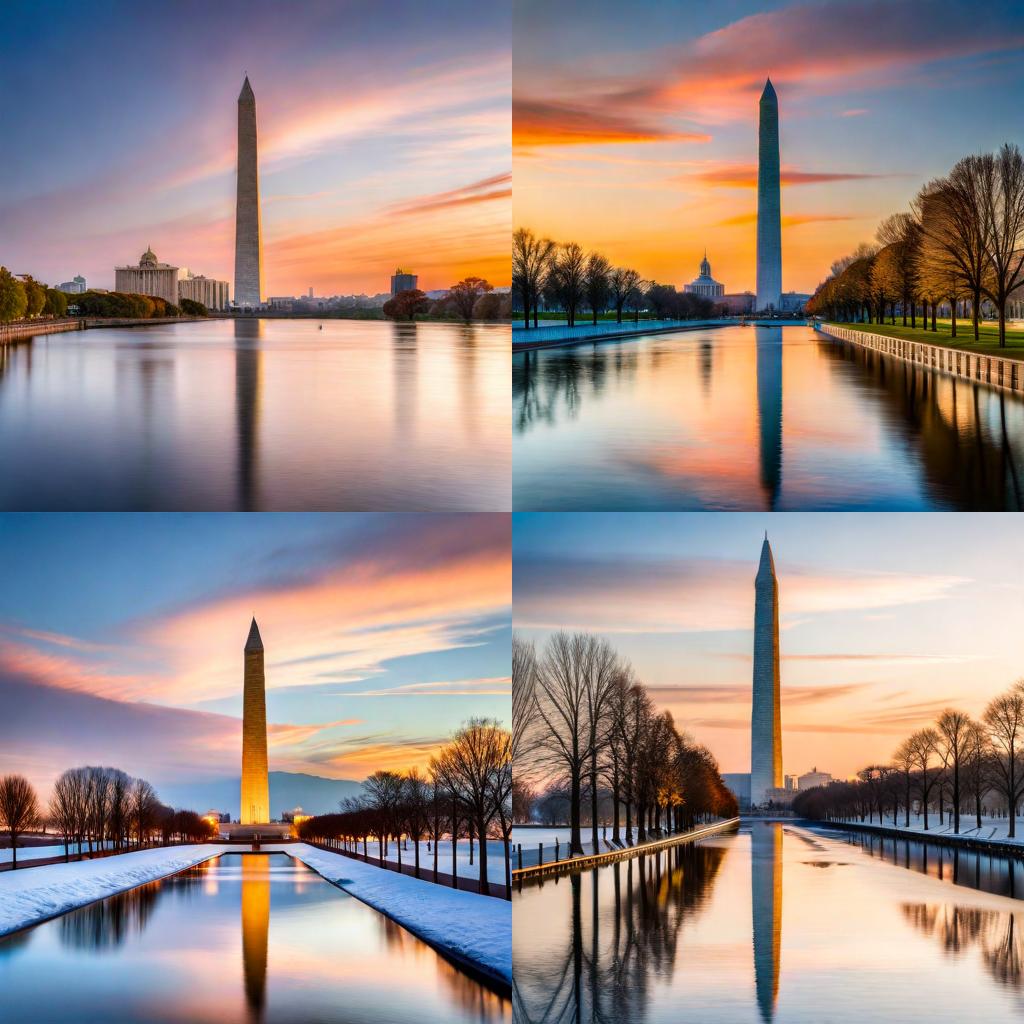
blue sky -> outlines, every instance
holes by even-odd
[[[948,705],[979,715],[985,703],[1024,674],[1016,623],[1024,613],[1024,588],[1018,571],[1024,555],[1020,516],[1008,514],[736,513],[520,514],[513,519],[513,623],[540,644],[553,629],[586,629],[606,635],[633,664],[661,707],[670,708],[679,725],[709,745],[726,771],[748,771],[754,577],[765,529],[772,544],[780,585],[784,755],[785,771],[800,774],[814,765],[844,777],[871,761],[887,759],[905,735],[930,723]]]
[[[510,627],[509,518],[504,515],[11,515],[0,517],[0,562],[5,568],[5,586],[0,589],[0,691],[12,712],[0,720],[1,769],[28,771],[43,788],[63,767],[100,760],[159,781],[220,777],[237,772],[242,654],[251,616],[256,615],[265,644],[272,768],[343,778],[362,778],[378,768],[422,767],[447,735],[472,715],[508,720]]]
[[[161,260],[231,281],[233,273],[236,101],[247,72],[257,99],[266,286],[269,294],[380,292],[396,262],[410,262],[428,288],[447,286],[472,267],[503,285],[508,275],[511,62],[508,5],[447,4],[443,18],[431,6],[398,0],[384,8],[367,0],[284,4],[235,0],[138,5],[125,2],[79,3],[5,3],[0,50],[0,94],[14,98],[1,115],[6,156],[0,167],[0,263],[54,284],[81,272],[95,287],[113,287],[113,266],[136,261],[149,244]]]

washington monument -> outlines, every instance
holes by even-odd
[[[240,819],[241,824],[262,824],[270,822],[266,716],[264,661],[264,649],[255,618],[253,618],[244,650],[243,728]]]
[[[238,101],[237,173],[235,258],[234,299],[237,306],[257,307],[262,303],[263,287],[262,249],[258,170],[256,107],[254,93],[246,76]]]
[[[776,93],[769,78],[761,95],[759,109],[759,153],[758,170],[756,307],[758,311],[780,308],[782,285],[781,250],[779,119]]]
[[[771,790],[783,787],[781,736],[778,586],[771,549],[766,533],[755,583],[755,604],[751,738],[751,764],[750,799],[752,807],[766,803],[772,798]]]

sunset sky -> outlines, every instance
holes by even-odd
[[[0,516],[0,563],[5,567],[0,608],[0,772],[23,771],[45,792],[60,770],[85,763],[112,764],[157,785],[238,777],[240,762],[243,649],[254,614],[265,642],[270,769],[360,780],[377,769],[424,766],[439,744],[472,715],[510,719],[510,533],[507,515],[224,515]]]
[[[1020,139],[1019,99],[1024,85],[1024,7],[1009,0],[980,4],[957,0],[851,0],[806,4],[728,0],[718,3],[643,2],[627,7],[612,0],[593,0],[583,16],[577,6],[517,0],[514,15],[514,222],[548,236],[600,249],[615,263],[635,266],[644,276],[679,286],[695,278],[706,245],[714,276],[732,293],[754,288],[758,100],[767,76],[775,83],[781,112],[783,289],[812,292],[833,260],[873,237],[879,219],[904,207],[925,180],[946,172],[960,156]]]
[[[429,5],[398,0],[383,7],[367,0],[294,4],[247,2],[90,5],[87,18],[78,4],[51,1],[6,5],[0,49],[0,93],[10,99],[0,117],[5,157],[0,164],[0,264],[54,284],[82,273],[93,287],[113,288],[113,266],[135,262],[150,244],[160,260],[233,281],[236,101],[247,72],[257,99],[266,287],[268,295],[387,292],[394,266],[410,267],[425,289],[442,288],[473,272],[498,285],[509,284],[511,66],[509,4],[446,3],[443,15]]]
[[[513,519],[514,625],[540,642],[553,628],[584,629],[605,635],[633,664],[659,706],[670,709],[678,725],[711,748],[724,771],[748,772],[755,574],[765,529],[772,545],[780,589],[783,763],[786,774],[801,774],[815,766],[843,778],[873,761],[888,760],[901,740],[952,704],[977,716],[991,698],[1024,675],[1024,662],[1017,623],[1024,614],[1024,586],[1020,579],[1024,542],[1019,516],[967,514],[716,513],[556,514],[521,513]]]

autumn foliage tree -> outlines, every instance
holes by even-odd
[[[409,289],[399,292],[392,298],[383,304],[383,314],[390,319],[402,321],[413,321],[417,315],[425,314],[430,308],[430,301],[420,289]]]

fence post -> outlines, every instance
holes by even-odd
[[[543,844],[542,841],[539,845],[539,866],[543,866]]]

